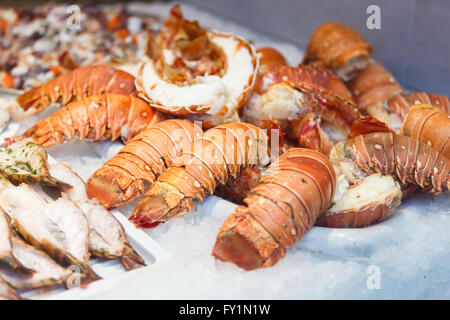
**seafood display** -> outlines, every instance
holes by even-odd
[[[356,72],[365,68],[368,64],[372,53],[374,49],[371,44],[366,41],[363,37],[354,30],[344,24],[337,22],[328,22],[319,26],[313,33],[310,38],[303,61],[306,63],[317,60],[322,61],[328,67],[332,68],[335,73],[344,81],[348,81],[354,76]]]
[[[226,219],[219,232],[212,253],[218,259],[232,262],[244,269],[249,270],[273,265],[286,255],[286,246],[292,247],[314,224],[319,215],[329,207],[334,196],[336,183],[336,177],[331,163],[322,153],[309,149],[294,148],[289,150],[272,163],[258,185],[250,191],[250,195],[244,199],[246,206],[240,206]]]
[[[179,6],[175,5],[172,9],[168,18],[164,21],[161,31],[153,41],[149,41],[148,56],[150,60],[141,64],[137,79],[138,88],[153,107],[162,111],[178,115],[201,115],[195,119],[203,120],[206,127],[239,120],[237,112],[249,99],[255,80],[258,67],[258,61],[256,53],[251,45],[243,39],[234,35],[201,28],[196,21],[191,21],[184,19]]]
[[[77,135],[79,140],[87,138],[95,141],[106,139],[113,141],[120,137],[122,141],[126,142],[147,127],[164,119],[164,116],[157,111],[153,110],[146,102],[136,97],[114,94],[102,94],[104,95],[92,96],[74,101],[65,107],[57,111],[49,117],[39,122],[25,132],[21,136],[10,139],[12,141],[30,138],[35,142],[45,147],[68,141]]]
[[[120,4],[113,11],[86,4],[82,18],[87,30],[58,35],[48,21],[61,25],[63,4],[24,10],[0,8],[0,87],[27,89],[9,100],[0,100],[1,126],[18,125],[17,129],[1,134],[7,144],[0,148],[0,299],[20,299],[24,293],[92,287],[91,282],[104,280],[117,267],[123,272],[153,272],[142,267],[155,263],[154,253],[141,250],[144,244],[155,247],[158,241],[175,242],[171,232],[176,229],[206,245],[210,266],[222,272],[220,264],[228,262],[247,271],[274,266],[284,258],[287,264],[298,242],[315,247],[317,243],[304,235],[314,228],[362,228],[378,223],[386,223],[408,197],[418,199],[414,193],[418,189],[431,198],[450,189],[450,102],[447,96],[422,92],[408,92],[387,68],[372,58],[374,48],[361,34],[339,22],[325,22],[313,32],[302,60],[286,59],[278,46],[253,47],[254,40],[204,27],[199,21],[185,18],[179,5],[175,4],[164,21],[130,15]],[[236,203],[231,209],[225,205],[202,216],[209,208],[203,201],[211,195]],[[186,232],[192,220],[198,229],[208,223],[210,239]],[[84,48],[76,35],[82,35],[88,48]],[[104,275],[97,264],[106,264]],[[213,216],[220,209],[223,216]],[[154,229],[147,234],[140,229]]]
[[[202,129],[190,121],[173,119],[164,121],[149,127],[144,130],[125,145],[113,158],[108,161],[88,179],[86,187],[87,193],[90,198],[96,198],[104,205],[110,208],[119,206],[137,199],[145,190],[144,182],[152,184],[161,173],[166,169],[169,158],[177,155],[184,147],[189,145],[195,138],[201,136]]]
[[[66,105],[71,102],[90,96],[99,95],[107,93],[111,93],[125,95],[137,95],[134,83],[135,79],[132,75],[124,71],[115,69],[112,67],[99,65],[97,66],[91,66],[81,67],[65,73],[46,83],[25,92],[18,97],[17,102],[23,110],[36,109],[32,112],[40,112],[54,102]]]
[[[207,131],[200,138],[195,138],[191,145],[183,150],[179,155],[171,159],[169,168],[160,175],[140,201],[129,219],[139,227],[148,227],[167,220],[186,215],[194,209],[194,199],[201,200],[214,193],[218,184],[226,184],[230,177],[236,178],[244,167],[263,166],[269,163],[268,135],[262,129],[247,123],[235,122],[217,126]]]
[[[275,49],[263,48],[261,67],[265,71],[259,72],[256,88],[248,105],[243,108],[242,119],[258,125],[263,121],[269,120],[277,122],[282,130],[286,131],[289,135],[297,140],[300,146],[311,148],[328,154],[334,143],[347,137],[354,121],[358,120],[361,116],[352,99],[352,95],[343,82],[320,62],[316,61],[307,65],[299,64],[296,68],[283,63],[282,55],[277,53]],[[275,58],[270,59],[269,54]],[[264,58],[265,54],[269,58]]]
[[[27,90],[47,82],[61,74],[79,67],[102,64],[118,65],[140,61],[145,54],[146,43],[149,33],[159,28],[159,19],[155,16],[146,16],[131,14],[125,6],[109,6],[79,3],[75,5],[50,3],[38,5],[5,7],[0,8],[0,88],[9,88]]]

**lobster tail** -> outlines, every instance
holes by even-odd
[[[134,76],[124,71],[103,65],[89,66],[81,67],[65,73],[43,85],[34,88],[20,95],[17,99],[18,104],[25,110],[32,108],[36,109],[36,112],[40,112],[49,106],[53,101],[65,105],[71,102],[88,96],[112,93],[126,95],[136,95],[137,93],[134,82]]]
[[[223,261],[229,261],[247,270],[271,266],[280,260],[286,253],[286,246],[292,247],[313,225],[321,213],[329,207],[334,196],[336,180],[332,165],[324,155],[314,150],[297,148],[289,150],[270,166],[266,174],[261,180],[259,185],[253,189],[244,201],[248,207],[239,206],[225,221],[218,234],[212,254],[217,258]]]
[[[15,139],[31,138],[37,143],[47,147],[51,146],[57,143],[63,143],[71,139],[77,134],[80,141],[85,138],[92,139],[96,141],[105,138],[114,141],[120,136],[125,142],[147,127],[164,119],[164,118],[158,111],[154,111],[145,101],[135,97],[116,94],[102,94],[104,95],[92,96],[78,100],[57,111],[47,118],[39,122],[29,129],[23,134]]]
[[[244,123],[229,123],[209,129],[202,137],[196,138],[188,148],[184,149],[182,153],[170,161],[171,167],[161,174],[137,206],[130,219],[138,226],[149,225],[185,215],[193,210],[195,199],[201,200],[205,197],[213,194],[218,184],[226,184],[230,177],[235,178],[239,175],[241,169],[259,164],[268,164],[268,137],[262,130],[250,124]]]
[[[116,207],[130,202],[138,198],[145,190],[144,182],[152,184],[155,180],[167,167],[167,162],[169,158],[178,154],[183,148],[191,143],[196,135],[200,136],[201,128],[191,122],[184,120],[176,120],[174,119],[161,122],[146,129],[139,134],[125,145],[118,153],[118,154],[109,160],[88,179],[86,186],[87,193],[90,198],[96,198],[103,204],[108,207]]]

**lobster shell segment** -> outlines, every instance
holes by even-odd
[[[48,147],[58,143],[63,143],[70,140],[77,134],[79,140],[86,139],[91,139],[95,141],[106,139],[115,140],[120,136],[122,141],[126,142],[144,129],[164,119],[163,115],[157,111],[153,110],[146,102],[136,97],[114,94],[103,94],[105,95],[92,96],[75,101],[36,124],[20,136],[10,140],[20,140],[26,138],[31,138],[37,143],[45,147]]]
[[[338,167],[348,174],[353,175],[358,178],[376,173],[387,175],[395,176],[402,184],[411,183],[423,188],[429,188],[436,192],[440,192],[444,188],[449,188],[450,184],[450,160],[428,145],[410,137],[383,132],[361,135],[356,137],[342,142],[336,145],[332,151],[331,156],[334,165]],[[351,170],[346,170],[346,168],[351,168]]]
[[[308,45],[306,51],[304,59],[304,64],[316,60],[322,61],[327,67],[332,68],[339,77],[345,81],[351,79],[354,75],[356,71],[364,69],[367,65],[370,57],[374,49],[371,44],[366,41],[363,37],[354,30],[344,24],[337,22],[328,22],[319,26],[312,34]]]
[[[260,184],[251,191],[249,196],[244,200],[247,206],[240,206],[226,219],[219,232],[212,253],[217,258],[223,261],[229,261],[246,270],[272,266],[286,255],[286,246],[292,247],[313,225],[321,213],[329,207],[334,196],[336,185],[336,178],[334,170],[330,162],[323,154],[309,149],[295,148],[287,151],[276,161],[270,165],[266,175],[261,179]]]
[[[430,146],[439,152],[448,159],[450,159],[450,114],[439,108],[428,105],[419,104],[421,105],[416,105],[410,108],[401,130],[402,134],[420,141]]]
[[[268,138],[266,133],[259,128],[247,123],[239,123],[235,122],[218,126],[206,131],[204,135],[194,140],[190,146],[186,148],[177,156],[170,160],[171,167],[162,173],[137,205],[130,219],[137,225],[142,227],[149,226],[177,217],[184,216],[194,209],[193,199],[201,200],[214,192],[218,184],[227,184],[228,180],[237,178],[244,168],[268,164],[269,160]]]
[[[431,105],[435,107],[439,108],[448,113],[450,113],[450,101],[448,97],[443,95],[435,94],[431,94],[423,92],[416,92],[412,93],[404,93],[400,94],[393,98],[387,101],[387,106],[401,117],[401,119],[405,119],[409,111],[410,107],[417,104],[424,104]]]
[[[403,92],[402,88],[394,76],[379,63],[372,60],[368,66],[363,70],[359,71],[353,79],[347,83],[348,87],[351,91],[357,105],[361,112],[366,114],[379,120],[387,123],[389,127],[394,128],[398,131],[402,121],[399,115],[394,112],[386,103],[389,100],[394,98]]]
[[[130,202],[138,198],[145,190],[144,182],[152,184],[161,173],[167,169],[167,163],[170,157],[175,157],[184,147],[189,146],[196,136],[201,136],[202,131],[200,127],[189,121],[178,119],[172,119],[163,121],[144,130],[126,144],[114,157],[109,160],[90,177],[86,184],[86,188],[89,198],[95,198],[107,207],[116,207]]]
[[[34,88],[20,95],[17,99],[18,104],[25,110],[32,108],[36,109],[36,113],[40,112],[49,106],[52,102],[56,102],[65,105],[71,102],[88,96],[112,93],[126,95],[136,95],[135,80],[134,76],[124,71],[103,65],[89,66],[81,67],[65,73],[43,85]]]

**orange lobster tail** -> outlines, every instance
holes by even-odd
[[[304,64],[316,60],[320,60],[328,67],[335,69],[342,68],[356,59],[368,59],[373,51],[373,47],[359,34],[354,30],[347,26],[338,22],[329,22],[321,25],[315,30],[311,36],[309,43],[307,47],[304,59]]]
[[[286,246],[291,247],[309,231],[321,213],[329,207],[334,196],[336,184],[336,178],[334,170],[330,162],[322,153],[308,149],[296,148],[289,150],[270,166],[267,173],[244,201],[248,207],[239,206],[225,221],[218,234],[212,254],[220,260],[233,262],[240,267],[247,270],[272,266],[286,255]]]
[[[265,132],[252,124],[235,122],[222,125],[210,129],[201,137],[195,139],[191,146],[183,150],[181,154],[171,160],[171,167],[163,172],[138,204],[129,220],[142,227],[147,226],[173,218],[182,216],[192,211],[194,206],[193,199],[201,200],[205,197],[213,194],[218,184],[226,184],[229,178],[236,178],[243,168],[259,165],[264,165],[269,162],[268,153],[268,138]]]
[[[395,112],[400,115],[402,119],[405,119],[408,113],[411,106],[418,104],[425,104],[434,106],[439,108],[448,113],[450,113],[450,102],[449,98],[443,95],[434,94],[430,94],[423,92],[417,92],[413,93],[408,93],[410,94],[403,93],[393,98],[387,102],[388,107],[389,107]]]
[[[355,77],[347,84],[359,108],[363,112],[367,112],[368,107],[373,106],[390,99],[401,93],[403,91],[400,85],[393,75],[383,67],[380,63],[374,61],[365,68],[365,69],[357,73]]]
[[[354,164],[368,175],[378,172],[384,175],[394,175],[404,184],[409,183],[413,183],[422,188],[433,188],[435,192],[441,192],[443,187],[450,188],[450,160],[428,145],[422,143],[415,139],[401,135],[395,135],[391,133],[381,132],[358,136],[345,142],[347,148],[353,150]]]
[[[114,157],[109,160],[89,178],[86,184],[86,188],[89,198],[97,198],[101,203],[110,208],[119,206],[137,199],[145,190],[144,182],[152,184],[159,175],[167,168],[166,164],[168,159],[178,154],[182,149],[193,141],[195,136],[200,136],[202,131],[200,127],[189,121],[175,119],[163,121],[144,130],[125,145]]]
[[[20,95],[17,99],[18,104],[26,111],[30,108],[34,108],[39,112],[46,108],[53,102],[57,102],[65,105],[73,101],[89,96],[110,93],[129,95],[136,95],[137,93],[134,82],[135,78],[130,73],[107,66],[100,65],[98,66],[89,66],[81,67],[65,73],[58,77],[42,85],[32,89]]]
[[[14,139],[32,138],[35,142],[44,146],[48,147],[58,143],[63,143],[71,139],[77,134],[79,140],[87,138],[95,141],[105,139],[115,140],[120,136],[124,142],[125,142],[147,127],[164,119],[163,115],[157,111],[155,111],[144,101],[138,98],[116,94],[103,94],[105,95],[92,96],[75,101],[36,124],[19,137]]]
[[[450,159],[450,115],[441,109],[430,105],[415,105],[409,109],[409,111],[402,128],[402,134],[409,136],[420,141],[425,144],[427,144],[439,152],[448,159]]]

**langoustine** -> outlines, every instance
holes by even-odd
[[[319,215],[328,208],[334,196],[336,185],[336,179],[334,169],[330,162],[322,153],[310,149],[292,148],[282,155],[268,167],[267,173],[244,201],[247,206],[238,206],[234,212],[225,220],[218,234],[212,253],[217,258],[223,261],[229,261],[246,270],[272,266],[285,256],[287,246],[291,247],[302,238],[305,233],[311,229]]]
[[[184,147],[189,145],[195,138],[201,136],[202,129],[190,121],[184,120],[173,119],[161,122],[144,130],[124,146],[114,157],[109,160],[90,177],[86,184],[86,188],[89,198],[95,198],[109,208],[119,206],[130,202],[138,198],[145,190],[144,182],[152,184],[156,179],[167,167],[168,159],[178,154]]]
[[[371,44],[366,41],[359,33],[347,26],[338,22],[328,22],[317,27],[311,36],[308,44],[304,58],[304,63],[319,60],[323,62],[328,67],[332,69],[339,77],[345,81],[349,80],[354,76],[356,72],[363,69],[368,65],[370,57],[374,49]]]
[[[356,73],[355,77],[347,83],[347,85],[353,96],[357,105],[361,112],[385,123],[391,128],[398,132],[402,122],[402,118],[391,108],[387,105],[387,101],[396,97],[402,93],[403,89],[393,75],[380,64],[372,59],[366,68]]]
[[[95,199],[89,200],[86,191],[84,181],[72,170],[68,164],[59,162],[50,164],[50,171],[52,175],[70,184],[72,188],[66,192],[67,196],[79,207],[85,216],[89,225],[89,252],[94,256],[101,259],[116,259],[120,261],[127,270],[135,269],[146,265],[145,262],[133,248],[127,239],[124,228],[116,218],[102,205]]]
[[[198,25],[197,21],[190,21],[183,18],[179,5],[175,5],[164,23],[161,31],[155,39],[149,41],[148,60],[143,62],[138,74],[136,83],[141,96],[149,100],[150,105],[165,112],[179,115],[192,116],[197,120],[204,120],[204,125],[210,127],[221,123],[239,120],[237,112],[249,99],[255,80],[258,67],[258,60],[252,45],[235,35],[204,29]]]
[[[439,108],[428,105],[419,104],[411,107],[401,128],[401,134],[408,136],[430,146],[436,150],[441,154],[448,159],[450,159],[450,114]]]
[[[71,139],[77,134],[79,140],[86,139],[91,139],[95,141],[103,139],[109,139],[113,141],[120,137],[125,143],[145,128],[164,119],[164,116],[157,111],[153,110],[145,101],[135,97],[116,94],[103,94],[105,95],[92,96],[75,101],[63,108],[57,111],[47,118],[39,122],[18,137],[10,138],[11,141],[20,140],[26,138],[32,138],[34,142],[46,147],[59,143],[63,143]]]
[[[103,65],[91,66],[81,67],[63,74],[49,82],[25,92],[18,97],[16,101],[23,110],[34,109],[33,113],[40,112],[49,106],[52,102],[56,102],[65,105],[73,101],[90,96],[111,93],[126,95],[136,95],[135,80],[134,76],[124,71]]]
[[[287,132],[289,136],[298,140],[300,146],[319,150],[327,154],[334,143],[346,138],[350,132],[351,124],[362,116],[361,115],[352,100],[351,94],[343,82],[321,63],[317,61],[306,65],[301,64],[296,67],[282,64],[283,58],[272,59],[264,58],[265,51],[262,51],[261,67],[264,71],[259,73],[256,87],[250,101],[242,110],[242,119],[258,125],[263,121],[269,120],[277,122],[283,130]],[[272,52],[277,50],[273,49],[269,53],[275,56]],[[264,66],[265,61],[270,64]]]
[[[429,189],[436,193],[441,192],[443,188],[450,188],[450,160],[428,145],[406,136],[383,132],[360,135],[336,144],[329,155],[338,176],[338,195],[330,209],[319,219],[318,224],[331,227],[362,227],[386,219],[400,203],[402,195],[401,185],[412,184],[423,189]]]
[[[201,137],[194,139],[191,145],[170,161],[170,167],[162,173],[139,202],[129,220],[140,227],[151,227],[158,223],[186,215],[194,209],[194,199],[201,200],[210,195],[214,192],[218,184],[226,184],[229,179],[236,178],[243,168],[269,164],[269,150],[267,134],[263,130],[248,123],[230,123],[217,126],[207,131]]]

